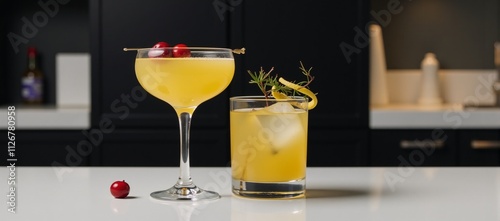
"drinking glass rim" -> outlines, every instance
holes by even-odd
[[[230,101],[236,101],[234,100],[243,101],[270,101],[268,100],[275,101],[293,101],[308,102],[308,98],[304,96],[289,96],[288,98],[282,99],[277,99],[271,96],[255,95],[250,95],[246,96],[238,96],[230,97]]]

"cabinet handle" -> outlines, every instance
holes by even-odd
[[[500,141],[496,140],[473,140],[472,139],[471,144],[472,149],[500,149]]]
[[[425,140],[416,140],[412,141],[408,140],[401,140],[400,143],[400,148],[405,149],[420,149],[431,148],[440,149],[444,147],[445,141],[441,140],[433,140],[427,139]]]

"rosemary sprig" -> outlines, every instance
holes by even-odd
[[[249,83],[257,84],[260,90],[267,99],[272,93],[272,90],[291,96],[295,96],[298,92],[280,83],[278,75],[270,76],[275,67],[266,72],[261,66],[259,72],[253,72],[248,69],[249,76],[250,74],[251,79]],[[307,70],[300,60],[300,65],[299,70],[300,68],[302,74],[306,76],[306,80],[298,82],[292,82],[295,84],[308,88],[310,84],[314,79],[314,76],[311,75],[312,67]]]
[[[302,74],[306,76],[307,81],[304,81],[302,85],[300,84],[298,84],[304,87],[308,87],[310,83],[314,80],[314,76],[311,75],[312,67],[311,67],[308,69],[306,69],[301,61],[300,60],[300,65],[302,65],[298,68],[301,70]]]
[[[259,88],[266,98],[269,94],[266,89],[269,83],[269,77],[274,68],[272,68],[267,72],[261,67],[260,71],[257,73],[258,72],[253,72],[249,70],[248,71],[248,72],[251,77],[251,79],[249,83],[253,83],[258,85]]]

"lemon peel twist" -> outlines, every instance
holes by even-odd
[[[281,77],[280,77],[278,81],[282,84],[309,97],[312,100],[307,103],[307,109],[310,110],[315,108],[318,102],[318,100],[316,96],[313,92],[308,89],[304,87],[288,81]],[[279,92],[275,90],[276,88],[274,85],[272,88],[272,94],[274,98],[279,99],[285,99],[289,98],[286,94]]]

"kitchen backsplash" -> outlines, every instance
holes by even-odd
[[[497,78],[496,70],[486,69],[471,70],[467,69],[443,69],[439,71],[439,82],[440,94],[444,104],[459,104],[468,103],[486,105],[495,103],[495,96],[492,90],[491,85]],[[387,72],[387,85],[390,104],[417,104],[417,100],[420,92],[421,69],[389,69]]]
[[[430,52],[435,53],[443,69],[494,69],[493,46],[495,41],[500,40],[500,0],[438,0],[399,1],[385,0],[372,0],[371,18],[381,25],[384,37],[385,51],[388,69],[415,69],[420,68],[420,62],[423,58],[425,53]]]

